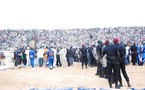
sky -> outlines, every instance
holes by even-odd
[[[145,10],[144,0],[0,0],[0,29],[64,29],[85,28],[106,27],[131,26],[145,26]]]

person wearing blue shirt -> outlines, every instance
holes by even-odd
[[[140,53],[141,49],[141,48],[138,44],[137,42],[136,47],[137,47],[136,58],[136,62],[139,63],[140,59],[141,51]]]
[[[145,60],[145,43],[143,43],[142,56],[142,61],[144,64]]]
[[[30,63],[32,67],[33,69],[34,67],[34,63],[35,53],[33,49],[32,47],[29,53]]]
[[[53,51],[50,47],[46,53],[48,58],[48,64],[47,64],[50,69],[52,70],[53,68],[53,64],[54,56],[54,52]]]

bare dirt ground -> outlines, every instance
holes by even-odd
[[[71,87],[74,89],[72,90],[77,90],[78,87],[97,88],[95,89],[99,90],[100,87],[107,88],[109,87],[107,79],[101,78],[95,75],[96,71],[96,67],[90,68],[92,67],[88,67],[88,69],[81,69],[81,63],[74,63],[74,65],[73,66],[62,68],[64,67],[57,67],[52,70],[49,69],[45,67],[40,67],[36,66],[35,68],[28,67],[19,69],[12,69],[4,70],[0,71],[0,90],[28,90],[32,88],[58,88]],[[128,65],[127,67],[126,65],[127,72],[129,76],[132,87],[135,88],[140,89],[145,88],[145,66],[136,66]],[[127,84],[124,78],[123,79],[123,86],[125,86],[120,89],[122,90],[124,90],[128,89]]]

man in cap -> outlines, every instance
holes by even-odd
[[[111,89],[112,87],[112,77],[111,79],[112,75],[114,73],[114,76],[115,88],[118,89],[121,87],[118,85],[118,77],[119,67],[119,63],[117,59],[116,59],[118,55],[117,52],[117,48],[113,45],[109,45],[109,41],[107,39],[104,43],[105,46],[106,44],[106,47],[104,47],[102,55],[98,58],[98,60],[102,59],[104,55],[106,55],[107,63],[107,67],[108,71],[107,69],[108,73],[108,82]],[[113,72],[112,74],[112,69],[113,71]]]
[[[123,75],[127,82],[129,88],[130,87],[131,87],[129,80],[129,78],[126,72],[125,65],[125,61],[124,63],[125,59],[125,47],[123,43],[121,44],[117,43],[119,42],[118,39],[119,38],[114,38],[113,41],[114,44],[117,48],[119,55],[118,59],[120,67],[119,72],[119,78],[120,86],[122,87],[123,86],[122,81],[120,70],[121,69]]]

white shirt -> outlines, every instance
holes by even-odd
[[[59,51],[59,55],[66,56],[66,49],[62,49]]]
[[[126,54],[127,55],[129,55],[129,51],[130,47],[128,45],[126,48],[125,46]]]
[[[27,59],[28,61],[29,59],[29,54],[30,50],[25,50],[26,55]]]
[[[58,59],[56,57],[57,52],[55,48],[50,48],[53,50],[54,54],[54,60]]]
[[[39,49],[37,53],[37,57],[39,58],[43,58],[44,49],[43,51],[43,49]]]

